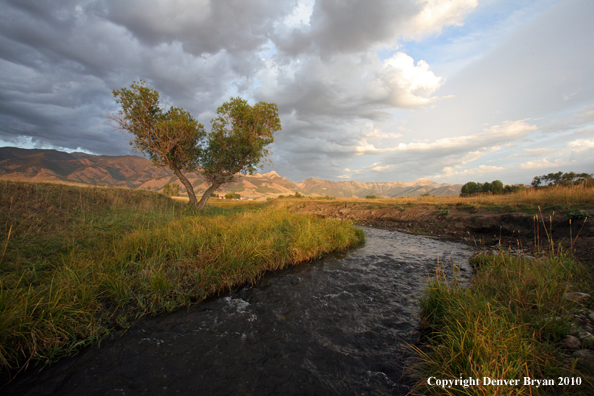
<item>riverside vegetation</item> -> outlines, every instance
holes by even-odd
[[[538,231],[530,253],[512,254],[504,249],[498,254],[480,254],[471,260],[475,273],[469,285],[464,286],[457,282],[455,273],[450,282],[443,272],[438,271],[427,287],[426,293],[421,302],[421,312],[425,342],[423,347],[415,347],[419,360],[415,368],[419,378],[415,388],[425,394],[473,395],[594,395],[594,338],[591,333],[594,325],[594,277],[591,265],[585,266],[571,256],[579,234],[570,234],[570,242],[563,245],[553,239],[552,216],[548,216],[550,223],[547,225],[540,206],[564,212],[570,231],[573,223],[582,231],[590,215],[587,210],[594,206],[594,187],[560,186],[525,190],[503,196],[480,196],[466,199],[476,205],[484,205],[493,210],[508,210],[520,207],[526,212],[540,212],[534,218],[544,226],[545,243],[537,243]],[[467,387],[459,385],[450,388],[432,387],[427,384],[428,377],[444,379],[481,379],[481,384]],[[496,380],[519,380],[517,384],[488,385],[483,382],[484,376]]]
[[[198,211],[183,203],[153,192],[109,188],[79,187],[41,183],[0,181],[0,354],[0,372],[12,374],[33,364],[48,364],[100,339],[115,329],[129,327],[132,322],[144,315],[171,311],[241,285],[256,282],[264,272],[317,258],[330,251],[346,249],[362,242],[365,234],[347,222],[299,215],[269,203],[253,203],[229,207],[207,206],[204,211]]]
[[[547,188],[527,189],[504,195],[487,194],[464,197],[425,197],[368,200],[360,199],[340,199],[324,204],[295,200],[284,204],[301,213],[318,213],[323,216],[349,218],[371,224],[399,229],[408,222],[442,221],[439,216],[461,225],[462,230],[472,229],[474,223],[490,217],[497,219],[509,218],[526,224],[515,224],[523,233],[510,233],[507,238],[514,253],[503,244],[499,224],[495,229],[497,235],[487,243],[476,230],[469,241],[479,242],[479,248],[493,253],[481,254],[470,260],[475,272],[470,284],[462,285],[453,277],[439,270],[429,283],[421,304],[423,343],[414,347],[418,362],[411,368],[411,376],[416,383],[415,394],[456,395],[594,395],[594,338],[591,333],[594,323],[594,277],[592,273],[592,232],[590,224],[594,205],[594,187],[556,186]],[[519,380],[519,385],[484,385],[443,387],[426,384],[429,377],[442,380],[468,379]],[[550,379],[555,386],[533,384],[524,387],[524,376],[536,380]],[[571,298],[575,292],[588,293],[577,299]],[[581,264],[575,256],[587,259]],[[556,240],[553,235],[562,236],[564,240]],[[586,244],[582,241],[588,229]],[[571,344],[569,335],[575,336]],[[578,245],[583,251],[575,251]]]
[[[424,347],[415,347],[419,357],[416,375],[420,377],[415,387],[424,394],[452,395],[594,395],[594,339],[577,325],[589,321],[584,313],[593,308],[592,299],[587,297],[580,301],[572,301],[573,291],[594,292],[592,274],[566,254],[560,253],[544,255],[539,258],[502,253],[498,255],[484,254],[474,257],[471,261],[475,274],[469,286],[464,287],[455,281],[448,281],[445,274],[438,272],[427,288],[426,294],[420,303],[426,338]],[[466,387],[459,385],[448,388],[428,386],[427,381],[431,377],[440,379],[479,378],[482,384]],[[518,385],[491,385],[482,383],[484,376],[496,380],[519,380]],[[579,334],[585,335],[576,346],[570,347],[565,344],[569,334]],[[536,381],[527,385],[524,378],[553,381],[538,387]],[[571,348],[582,348],[578,352]]]

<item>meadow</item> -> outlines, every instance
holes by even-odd
[[[154,192],[108,188],[66,186],[57,184],[7,181],[1,180],[0,189],[0,371],[12,373],[32,365],[43,365],[53,362],[103,338],[115,329],[125,329],[142,316],[172,311],[239,286],[256,282],[264,273],[317,258],[331,251],[347,249],[364,241],[364,234],[348,222],[298,215],[269,203],[248,202],[241,205],[208,206],[204,211],[197,211],[186,204]]]
[[[537,213],[541,211],[561,211],[587,209],[594,209],[594,188],[586,188],[579,186],[555,186],[555,187],[535,189],[531,188],[513,193],[496,195],[492,194],[480,194],[464,197],[458,195],[438,196],[401,197],[393,198],[344,198],[304,196],[300,198],[295,198],[291,196],[281,200],[287,205],[306,200],[311,200],[323,202],[370,204],[381,207],[396,206],[420,206],[453,207],[464,209],[480,209],[498,212],[505,211],[514,212]]]

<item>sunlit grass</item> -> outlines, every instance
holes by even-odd
[[[454,395],[563,395],[567,394],[584,395],[594,394],[594,374],[591,366],[565,359],[558,344],[566,335],[571,326],[573,310],[580,306],[563,298],[567,291],[592,292],[592,278],[582,266],[562,254],[547,256],[538,259],[501,255],[480,255],[472,260],[476,273],[469,287],[465,288],[455,282],[448,282],[443,273],[438,273],[428,286],[425,297],[421,301],[422,315],[427,322],[428,349],[416,349],[421,360],[417,374],[422,378],[417,385],[417,390],[425,394]],[[520,386],[479,386],[443,388],[427,386],[426,380],[430,377],[445,379],[469,378],[520,379]],[[559,376],[578,377],[582,378],[582,386],[564,387],[554,386],[536,387],[523,386],[523,378],[544,379],[550,378],[556,381]]]
[[[433,197],[435,196],[367,199],[361,198],[335,198],[331,200],[317,200],[313,197],[302,198],[298,199],[288,198],[277,200],[287,205],[295,205],[309,200],[313,200],[321,203],[328,202],[339,204],[348,204],[369,205],[378,207],[403,206],[419,206],[424,205],[457,207],[461,209],[478,209],[516,211],[538,212],[539,205],[542,210],[568,210],[574,208],[594,208],[594,188],[587,188],[575,186],[566,187],[562,186],[536,189],[531,188],[514,193],[498,195],[484,194],[468,197],[461,197],[457,195]]]
[[[240,285],[257,281],[265,272],[312,259],[334,250],[346,249],[361,242],[365,235],[347,222],[306,217],[264,204],[210,206],[203,212],[197,212],[186,205],[155,193],[120,189],[86,188],[40,183],[0,182],[0,235],[2,258],[0,262],[0,369],[25,367],[31,362],[51,362],[103,337],[113,328],[125,327],[143,315],[170,311]]]

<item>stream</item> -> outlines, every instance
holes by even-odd
[[[142,319],[124,334],[118,334],[38,373],[27,373],[1,391],[6,395],[319,395],[405,395],[412,389],[402,375],[411,351],[407,345],[418,342],[419,302],[429,275],[435,273],[436,266],[449,268],[453,262],[460,267],[460,275],[468,279],[471,273],[467,262],[473,251],[465,245],[375,228],[364,228],[367,238],[365,245],[344,253],[330,255],[322,259],[265,275],[256,285],[245,287],[170,314]]]

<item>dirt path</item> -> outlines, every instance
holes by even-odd
[[[584,223],[584,220],[577,220],[570,226],[565,215],[555,215],[544,213],[544,225],[542,215],[513,212],[503,213],[480,210],[461,210],[451,207],[440,209],[430,205],[411,206],[378,204],[362,202],[346,203],[307,201],[293,205],[291,209],[298,213],[324,217],[354,220],[354,223],[399,230],[410,233],[442,237],[479,246],[489,247],[520,248],[532,252],[549,248],[551,238],[557,250],[560,243],[567,252],[573,247],[574,257],[586,264],[594,267],[594,216]]]

